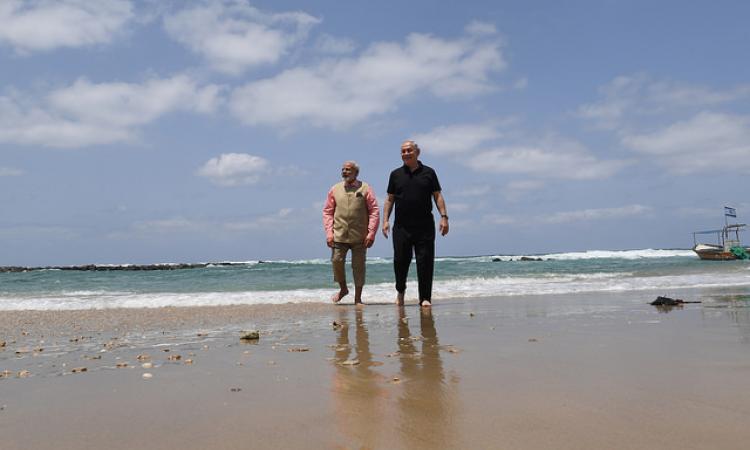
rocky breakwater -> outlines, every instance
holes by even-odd
[[[132,264],[124,265],[98,265],[94,264],[67,266],[54,266],[34,267],[12,266],[4,266],[0,267],[0,273],[5,272],[23,272],[45,270],[85,271],[142,271],[165,270],[174,270],[204,268],[210,266],[226,266],[237,265],[233,263],[172,263],[168,264],[152,264],[136,265]]]

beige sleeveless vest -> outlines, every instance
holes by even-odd
[[[362,243],[367,235],[369,216],[367,208],[366,194],[369,187],[367,183],[362,182],[361,186],[356,189],[350,188],[346,188],[344,182],[340,182],[333,187],[333,193],[336,204],[334,215],[333,229],[335,242],[348,243]]]

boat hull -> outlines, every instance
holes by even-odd
[[[693,250],[701,260],[727,261],[728,260],[736,260],[739,258],[730,251],[726,251],[723,247],[703,244],[698,244],[693,249]],[[746,248],[746,251],[750,252],[750,248]]]
[[[701,260],[711,260],[720,261],[731,260],[735,260],[738,258],[730,252],[718,251],[720,252],[702,250],[704,251],[696,251],[695,252]]]

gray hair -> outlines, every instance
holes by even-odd
[[[406,144],[408,144],[416,151],[421,153],[421,150],[417,143],[413,140],[412,140],[408,139],[410,140],[405,140],[402,144],[402,146]]]
[[[360,172],[360,167],[357,163],[357,162],[352,160],[348,160],[343,163],[343,165],[348,165],[346,164],[353,166],[354,170],[358,173]]]

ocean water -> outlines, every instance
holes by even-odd
[[[21,310],[64,310],[253,304],[307,303],[327,302],[335,290],[329,260],[320,259],[293,261],[247,261],[195,269],[147,271],[88,271],[42,270],[14,273],[0,273],[0,311]],[[687,290],[720,291],[735,295],[750,295],[750,261],[701,262],[691,250],[643,249],[623,251],[598,250],[585,252],[532,255],[543,261],[521,261],[519,256],[497,255],[469,257],[445,257],[436,259],[433,299],[492,297],[608,292],[654,292],[663,295],[676,295]],[[390,302],[394,296],[392,260],[385,258],[369,258],[367,266],[367,285],[364,292],[364,302]],[[416,266],[412,263],[406,299],[416,296]]]

